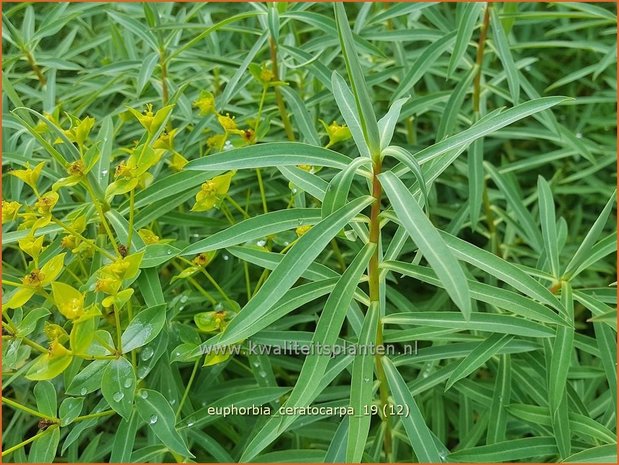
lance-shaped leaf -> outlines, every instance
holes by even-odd
[[[466,320],[471,316],[471,303],[467,280],[460,265],[448,248],[436,229],[427,217],[413,196],[400,179],[390,172],[386,172],[379,175],[380,181],[399,220],[418,247],[443,284],[447,292],[454,302],[461,310]]]

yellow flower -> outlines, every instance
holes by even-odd
[[[267,83],[271,82],[274,78],[274,74],[273,71],[265,66],[263,66],[260,72],[260,78],[263,82]]]
[[[351,133],[349,128],[345,125],[339,125],[334,120],[332,124],[328,125],[322,120],[320,120],[324,127],[327,134],[329,138],[329,142],[326,147],[329,147],[339,142],[344,141],[351,138]]]
[[[13,170],[8,173],[20,179],[25,183],[29,185],[36,193],[37,191],[36,185],[39,178],[42,170],[46,162],[41,162],[34,167],[35,168],[30,168],[30,164],[27,162],[26,169],[20,170]]]
[[[72,176],[81,176],[85,174],[85,170],[86,168],[83,162],[84,161],[79,160],[70,164],[68,168],[67,167],[67,172]]]
[[[231,172],[216,177],[202,184],[201,189],[196,195],[196,202],[191,211],[206,211],[218,205],[227,193],[230,187],[230,182],[235,172]]]
[[[35,204],[36,209],[40,215],[45,216],[51,215],[51,211],[56,204],[59,198],[59,193],[51,191],[44,194],[39,198]]]
[[[61,314],[66,318],[74,321],[84,315],[84,295],[76,289],[66,283],[56,282],[52,284],[52,292],[54,301]]]
[[[2,225],[10,221],[14,221],[17,217],[18,212],[22,205],[16,201],[8,201],[2,200]]]
[[[140,123],[143,127],[149,131],[150,131],[154,118],[154,113],[153,115],[152,108],[153,108],[152,104],[147,104],[145,109],[142,114],[138,117],[137,118]]]
[[[62,253],[52,258],[46,263],[40,269],[36,268],[22,278],[22,285],[13,292],[4,306],[8,309],[21,307],[26,304],[35,293],[39,290],[54,282],[63,269],[65,253]]]
[[[304,225],[297,227],[295,231],[298,237],[300,237],[307,233],[312,227],[311,225]]]
[[[72,250],[73,248],[74,250],[77,245],[77,237],[73,235],[69,234],[64,236],[61,241],[61,247],[67,249]]]
[[[211,113],[215,113],[215,101],[214,97],[210,92],[206,91],[202,91],[199,98],[193,102],[193,106],[198,108],[201,115],[206,115]]]
[[[237,131],[237,127],[236,122],[232,116],[231,118],[228,112],[225,116],[220,114],[217,117],[219,123],[225,131],[232,132]]]
[[[178,130],[174,129],[170,131],[163,131],[157,140],[153,144],[153,149],[161,149],[171,151],[173,151],[173,145],[174,137],[177,131]]]

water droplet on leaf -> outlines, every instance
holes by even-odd
[[[155,424],[158,420],[158,419],[157,415],[152,415],[149,419],[149,423],[151,424]]]
[[[119,392],[114,393],[112,397],[115,402],[120,402],[124,397],[124,393],[123,393],[119,391]]]

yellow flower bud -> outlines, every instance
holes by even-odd
[[[346,125],[339,125],[334,120],[332,124],[328,125],[322,120],[321,121],[329,138],[329,142],[326,147],[329,147],[339,142],[344,141],[352,137],[350,130]]]
[[[154,244],[159,242],[160,238],[150,230],[145,228],[138,230],[139,237],[140,236],[141,237],[145,244]]]

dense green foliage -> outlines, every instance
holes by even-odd
[[[239,461],[386,462],[616,462],[616,20],[614,4],[358,3],[216,3],[4,4],[3,9],[2,342],[3,460],[11,462],[235,462]],[[343,354],[276,352],[293,346],[346,348]],[[379,346],[396,352],[353,354],[347,349]],[[223,407],[257,407],[245,415],[224,415]],[[251,353],[256,344],[271,353]]]

